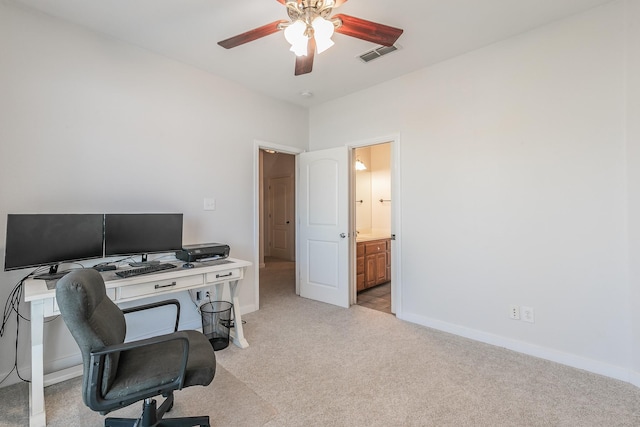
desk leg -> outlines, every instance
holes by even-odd
[[[44,346],[43,340],[44,320],[44,305],[43,300],[30,302],[31,330],[31,381],[29,389],[30,394],[29,407],[29,423],[30,427],[44,427],[46,424],[46,418],[44,398],[44,370],[43,366],[44,360],[44,356],[43,352]]]
[[[244,336],[241,315],[239,308],[239,299],[236,295],[237,286],[239,281],[235,280],[229,282],[230,290],[230,296],[233,304],[234,320],[234,331],[231,330],[234,344],[243,349],[248,347],[249,345],[247,341]]]
[[[230,330],[230,337],[235,345],[241,348],[247,348],[249,345],[247,341],[244,337],[242,321],[239,306],[239,300],[236,294],[237,287],[239,280],[229,282],[217,283],[215,285],[215,294],[217,300],[221,300],[223,296],[223,285],[229,284],[230,296],[233,306],[234,328]]]

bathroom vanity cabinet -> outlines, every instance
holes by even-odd
[[[390,268],[391,257],[390,256],[391,243],[389,238],[382,239],[368,240],[357,242],[356,264],[357,270],[357,290],[360,291],[387,282],[391,279]]]

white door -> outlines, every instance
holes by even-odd
[[[347,146],[331,149],[299,154],[299,196],[297,200],[299,219],[299,242],[300,296],[343,307],[349,307],[349,244],[348,213],[348,151]]]
[[[275,257],[292,261],[295,261],[294,252],[295,245],[294,232],[294,218],[293,177],[280,177],[269,179],[268,189],[269,193],[269,239],[268,243],[269,255]]]

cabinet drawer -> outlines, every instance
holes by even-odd
[[[386,251],[386,241],[382,240],[378,241],[375,241],[367,243],[366,242],[365,249],[365,253],[367,254],[371,254]]]
[[[203,284],[203,275],[193,275],[195,276],[190,276],[173,279],[161,280],[151,282],[137,285],[125,286],[119,289],[119,299],[125,299],[150,294],[155,294],[167,289],[167,291],[195,285]]]
[[[206,274],[206,283],[210,283],[223,281],[239,279],[241,276],[241,270],[237,268],[236,269],[220,271],[221,272],[212,272]]]
[[[359,257],[364,256],[365,252],[365,244],[363,243],[357,243],[357,247],[356,256]]]

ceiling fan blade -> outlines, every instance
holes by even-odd
[[[347,1],[348,0],[335,0],[334,3],[335,3],[333,7],[338,7]],[[284,5],[286,5],[286,0],[275,0]]]
[[[335,32],[386,46],[392,46],[404,31],[398,28],[393,27],[342,14],[337,14],[332,18],[338,18],[342,21],[342,25],[336,28]]]
[[[295,71],[296,76],[309,73],[311,72],[313,67],[314,55],[316,47],[316,43],[313,37],[309,40],[308,45],[307,56],[296,56]]]
[[[278,25],[282,23],[286,23],[289,21],[283,20],[279,20],[248,31],[222,41],[218,42],[219,45],[227,49],[233,48],[251,41],[261,38],[279,31]]]

